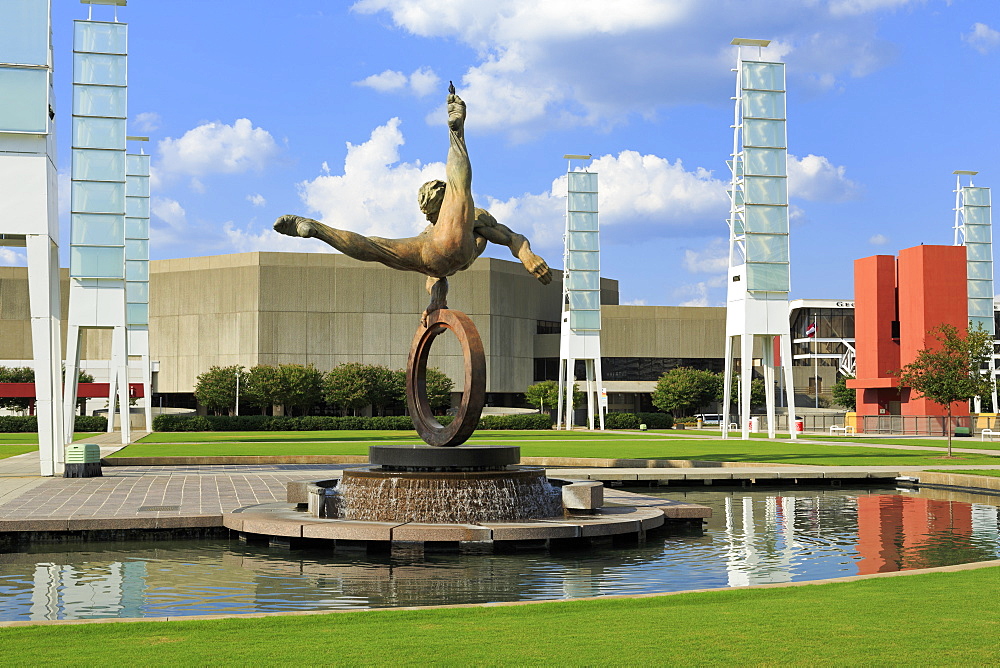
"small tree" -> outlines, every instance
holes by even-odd
[[[759,406],[765,404],[766,400],[766,387],[762,378],[751,378],[751,384],[750,401],[752,406]],[[734,373],[732,377],[731,386],[730,399],[732,403],[738,406],[739,402],[739,386],[740,380],[738,374]],[[724,374],[718,374],[718,388],[716,397],[716,401],[723,403],[725,399],[722,395],[722,389],[724,386]]]
[[[551,380],[546,380],[532,385],[527,388],[525,392],[525,396],[527,403],[542,410],[548,409],[555,410],[558,408],[558,382]],[[585,399],[585,393],[579,390],[578,386],[574,383],[573,390],[573,407],[577,408],[581,407]]]
[[[241,381],[241,399],[254,406],[260,408],[262,415],[266,415],[268,408],[278,403],[281,390],[280,376],[278,367],[267,365],[259,365],[251,368]]]
[[[683,416],[700,408],[714,400],[719,393],[720,379],[716,373],[685,367],[679,367],[663,374],[658,381],[651,397],[653,405],[659,409],[677,416]]]
[[[451,395],[454,385],[453,381],[446,375],[437,368],[428,367],[426,370],[426,391],[429,406],[433,409],[448,409],[451,405]]]
[[[909,388],[913,392],[945,407],[947,416],[946,428],[948,439],[948,457],[952,457],[952,403],[966,401],[978,396],[986,396],[992,392],[993,380],[980,371],[993,353],[993,338],[979,323],[964,334],[952,325],[944,324],[929,331],[940,344],[917,352],[915,360],[894,373],[899,377],[899,389]]]
[[[240,376],[240,383],[243,383],[244,370],[243,366],[212,366],[208,371],[201,374],[197,377],[194,394],[198,401],[216,414],[226,411],[231,415],[236,404],[236,390],[237,376]]]
[[[29,367],[0,367],[0,383],[30,383],[34,382],[34,370]],[[32,398],[28,397],[4,397],[0,399],[0,408],[4,408],[23,412],[28,410],[32,402]]]
[[[856,407],[857,391],[847,387],[847,381],[855,377],[851,375],[840,375],[832,389],[832,395],[835,403],[846,408],[849,411],[855,411]]]
[[[366,365],[356,362],[339,364],[326,374],[323,383],[323,396],[326,402],[346,412],[351,410],[355,415],[359,409],[363,408],[371,403],[368,392],[368,374],[366,370]]]
[[[401,389],[404,403],[405,401],[405,372],[402,372],[402,379],[400,379],[399,372],[380,365],[372,365],[365,368],[368,379],[368,398],[374,412],[381,416],[385,414],[385,408],[398,403]]]
[[[283,405],[289,415],[297,411],[302,415],[306,415],[313,406],[321,401],[323,397],[323,374],[312,365],[282,364],[278,368],[279,391],[277,396],[278,402]]]

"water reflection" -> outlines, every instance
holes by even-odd
[[[632,548],[597,548],[583,552],[494,555],[430,554],[412,559],[335,554],[323,550],[283,551],[228,541],[188,541],[37,545],[24,552],[0,555],[0,619],[59,619],[105,617],[140,617],[314,609],[339,609],[567,598],[795,581],[994,559],[1000,555],[997,505],[899,495],[895,491],[841,490],[778,492],[685,491],[672,489],[653,493],[713,506],[714,515],[701,536],[660,536]]]

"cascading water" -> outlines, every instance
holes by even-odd
[[[561,492],[549,483],[541,469],[520,467],[510,470],[488,471],[425,472],[415,471],[385,471],[375,466],[346,470],[334,494],[335,513],[338,518],[363,521],[472,524],[486,522],[522,521],[563,515]]]

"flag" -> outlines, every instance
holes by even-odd
[[[807,327],[805,332],[805,336],[811,338],[816,336],[817,327],[815,323],[810,323]]]

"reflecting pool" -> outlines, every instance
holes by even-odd
[[[885,489],[694,490],[643,488],[632,491],[709,505],[714,513],[701,536],[652,535],[644,544],[627,548],[597,547],[585,551],[474,555],[433,554],[407,559],[331,553],[324,550],[286,550],[248,545],[235,540],[197,540],[38,544],[19,552],[0,555],[0,620],[146,617],[513,601],[672,591],[807,580],[988,560],[1000,557],[998,506],[987,496],[982,504],[942,500]]]

